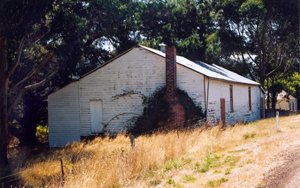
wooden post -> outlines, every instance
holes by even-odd
[[[135,147],[135,137],[132,133],[130,136],[130,141],[132,149],[133,148]]]
[[[221,119],[221,123],[222,127],[226,126],[226,122],[225,111],[225,100],[226,99],[222,98],[220,100],[220,105]]]
[[[276,130],[280,129],[279,128],[279,111],[276,111]]]
[[[60,159],[61,171],[62,175],[61,173],[62,177],[62,186],[64,183],[65,179],[64,175],[65,176],[63,165],[63,163],[62,159]]]

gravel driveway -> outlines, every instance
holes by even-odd
[[[264,181],[267,188],[300,188],[300,137],[299,140],[294,143],[292,147],[290,147],[285,151],[281,153],[281,157],[283,157],[285,161],[283,164],[271,170],[267,176],[265,177]]]

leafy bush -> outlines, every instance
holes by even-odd
[[[40,142],[41,141],[43,143],[48,141],[48,126],[46,125],[37,125],[36,130],[36,135]]]
[[[170,107],[168,103],[165,98],[165,87],[160,89],[151,96],[144,99],[144,103],[145,107],[141,116],[137,118],[134,126],[128,128],[128,132],[133,133],[131,134],[138,135],[148,133],[152,133],[152,131],[162,129],[166,122],[172,115],[170,111]],[[177,89],[177,94],[180,104],[184,107],[186,116],[185,126],[193,125],[199,120],[205,117],[202,111],[201,107],[196,106],[193,101],[186,92],[179,89]]]

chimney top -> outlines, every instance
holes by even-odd
[[[175,46],[166,46],[166,95],[168,100],[171,101],[175,100],[176,92],[176,72],[176,50]]]
[[[165,53],[166,49],[166,44],[162,43],[159,44],[160,50],[161,52]]]

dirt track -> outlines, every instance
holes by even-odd
[[[283,159],[285,162],[281,165],[273,169],[268,173],[264,179],[264,183],[265,187],[270,188],[295,188],[300,187],[300,140],[298,141],[297,141],[291,146],[286,150],[281,153],[278,157]]]

